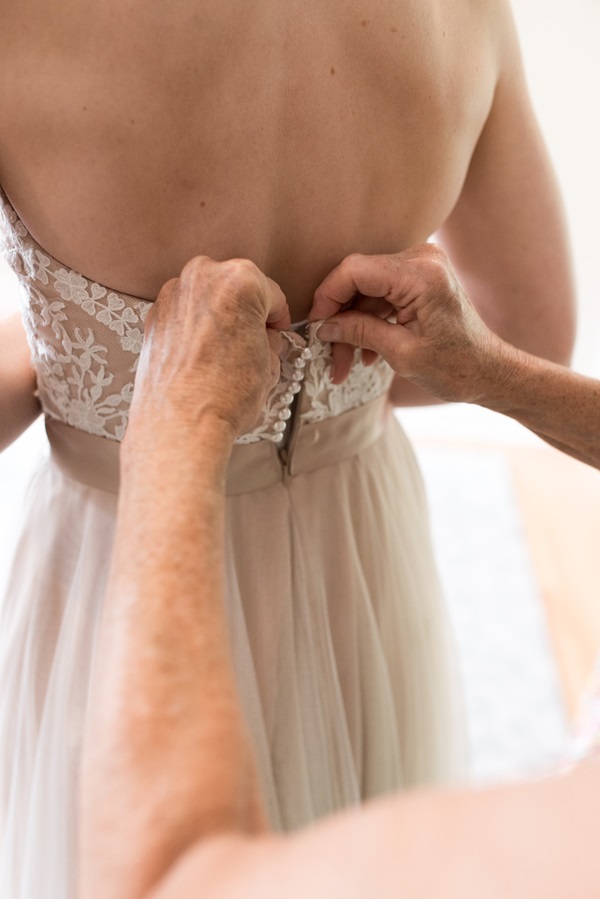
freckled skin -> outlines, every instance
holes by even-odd
[[[178,0],[174,8],[154,0],[103,0],[90,6],[79,0],[0,0],[0,181],[35,238],[57,259],[109,287],[151,299],[197,253],[217,259],[248,257],[284,289],[295,321],[307,317],[316,287],[348,253],[390,253],[423,242],[437,229],[477,307],[503,337],[531,351],[565,360],[572,342],[572,286],[560,204],[549,165],[529,108],[516,39],[506,0],[356,0],[307,0],[302,5],[260,0],[250,8],[244,0]]]

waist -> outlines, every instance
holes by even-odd
[[[377,441],[383,432],[390,408],[385,394],[369,403],[323,421],[297,425],[287,448],[280,451],[272,441],[265,440],[252,444],[233,447],[227,475],[226,493],[230,496],[239,495],[266,488],[306,473],[330,466],[355,456]],[[119,458],[120,442],[93,435],[47,417],[46,430],[50,445],[52,460],[67,476],[85,485],[111,493],[118,493],[120,477]]]

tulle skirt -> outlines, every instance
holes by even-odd
[[[410,785],[455,782],[464,774],[464,723],[453,643],[433,561],[423,486],[411,448],[394,417],[380,404],[303,430],[293,457],[284,467],[273,444],[235,448],[226,514],[226,597],[236,675],[242,703],[255,744],[266,803],[274,828],[289,830],[364,799]],[[103,665],[94,655],[113,539],[117,499],[116,488],[93,471],[102,467],[83,449],[61,453],[57,437],[54,456],[43,464],[30,487],[22,531],[7,585],[0,623],[0,896],[4,899],[72,899],[75,890],[77,783],[92,664]],[[110,441],[83,435],[102,454],[116,456],[119,448]]]

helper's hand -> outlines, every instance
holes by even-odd
[[[436,245],[426,244],[394,255],[382,256],[350,255],[327,277],[316,292],[310,319],[331,318],[319,330],[319,338],[345,346],[343,355],[334,356],[334,380],[343,380],[347,375],[354,346],[380,354],[400,376],[410,379],[428,392],[446,401],[478,402],[483,382],[487,383],[495,365],[505,365],[505,355],[496,352],[501,342],[483,323],[464,292],[444,251]]]
[[[179,277],[165,284],[147,317],[144,343],[137,375],[131,417],[137,423],[144,414],[151,418],[155,428],[172,424],[192,425],[208,415],[230,426],[232,439],[254,424],[270,390],[279,379],[279,354],[281,337],[275,332],[290,327],[290,314],[283,292],[252,263],[246,260],[233,260],[219,263],[204,257],[196,257],[187,264]]]

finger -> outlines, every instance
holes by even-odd
[[[309,315],[309,322],[333,316],[360,294],[367,297],[385,297],[390,294],[393,284],[394,269],[390,262],[390,257],[382,256],[366,256],[355,254],[347,257],[327,276],[315,292],[311,311]]]
[[[166,282],[161,288],[155,300],[150,307],[145,323],[146,333],[166,314],[170,317],[174,314],[173,310],[177,308],[177,299],[180,292],[181,284],[179,278],[173,278]]]
[[[358,296],[352,303],[351,308],[363,312],[371,313],[381,318],[387,318],[391,315],[396,313],[396,309],[386,299],[379,297],[370,297]]]
[[[334,384],[341,384],[346,380],[353,366],[355,355],[355,347],[342,343],[335,343],[332,348],[332,364],[330,374],[331,379]],[[322,337],[319,331],[319,337]]]
[[[367,367],[372,366],[380,358],[378,353],[374,351],[366,349],[363,349],[361,355],[363,364]]]
[[[352,309],[358,311],[372,314],[384,319],[388,319],[393,315],[395,320],[395,309],[390,303],[381,298],[361,297],[352,303]],[[380,357],[376,352],[364,348],[361,353],[361,357],[363,365],[370,368]]]
[[[266,277],[268,291],[267,295],[268,307],[267,323],[270,328],[277,330],[289,330],[291,327],[291,316],[285,295],[277,283]]]
[[[339,384],[346,380],[349,374],[355,358],[354,348],[349,346],[342,350],[342,344],[335,344],[332,353],[332,366],[331,375],[333,383]],[[394,308],[385,300],[381,298],[358,296],[352,302],[351,308],[376,315],[383,318],[388,318],[392,312],[395,313]],[[376,362],[379,357],[377,353],[363,349],[362,356],[363,365],[370,366]]]
[[[357,346],[374,352],[383,357],[391,364],[396,355],[412,340],[414,341],[414,336],[401,325],[395,324],[371,315],[352,310],[341,314],[325,322],[319,330],[319,337],[324,340]]]

